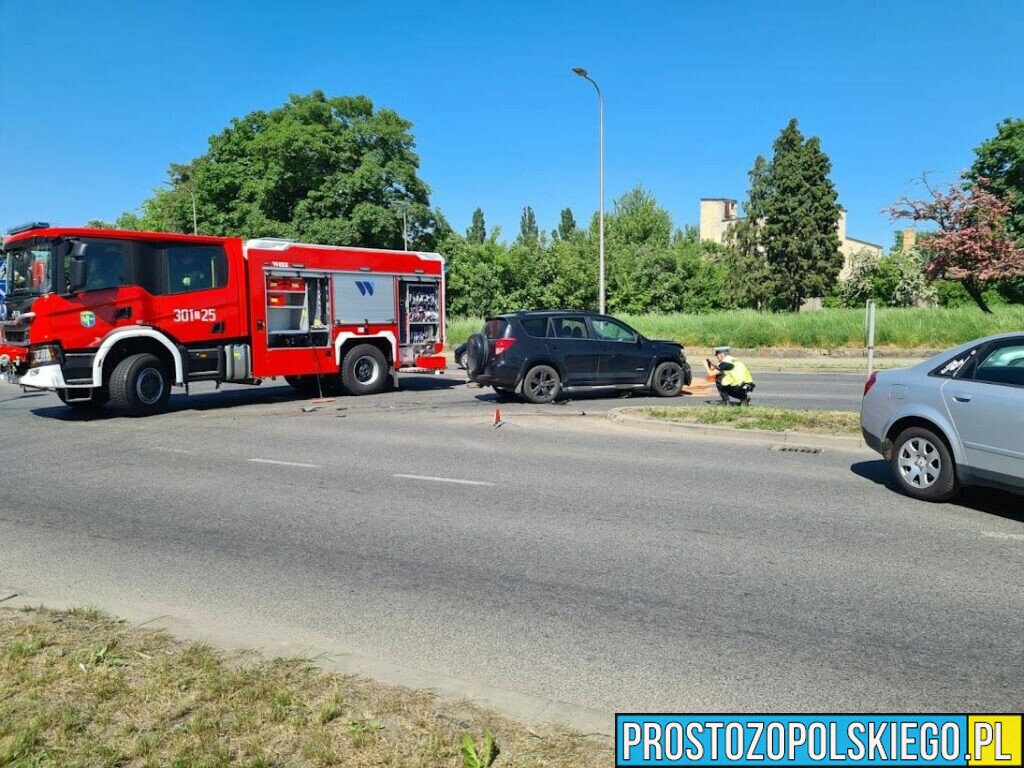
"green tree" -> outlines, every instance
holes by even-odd
[[[234,120],[222,132],[210,138],[208,152],[187,164],[173,164],[168,172],[172,189],[158,190],[142,204],[140,218],[147,228],[170,231],[191,231],[191,192],[195,193],[200,233],[223,235],[280,236],[321,243],[402,248],[401,214],[392,203],[407,202],[410,238],[413,248],[434,249],[438,241],[438,214],[429,207],[429,188],[418,176],[419,161],[408,122],[391,109],[375,109],[371,100],[364,96],[327,98],[321,90],[303,96],[293,95],[285,105],[270,111],[255,111]]]
[[[768,202],[772,192],[771,164],[762,156],[758,155],[748,175],[750,182],[747,199],[744,203],[744,218],[737,222],[729,229],[727,241],[730,248],[723,258],[731,279],[732,306],[747,308],[763,309],[771,306],[774,298],[773,275],[769,268],[763,236]]]
[[[792,119],[776,140],[769,175],[769,190],[764,203],[764,230],[761,235],[767,263],[774,276],[773,289],[782,306],[791,311],[797,311],[806,298],[825,296],[832,291],[843,265],[837,229],[837,222],[840,210],[835,188],[828,176],[831,170],[830,160],[821,148],[818,137],[805,140],[799,129],[796,119]]]
[[[944,190],[931,186],[925,173],[922,183],[928,194],[923,200],[902,196],[889,210],[891,218],[930,223],[939,227],[920,242],[920,249],[929,256],[924,272],[929,278],[958,280],[980,309],[987,314],[990,310],[986,292],[1005,281],[1010,282],[1024,278],[1024,247],[1017,240],[1009,225],[1012,209],[1010,201],[991,193],[986,177],[970,183],[966,178]]]
[[[539,232],[534,211],[530,205],[523,208],[520,221],[520,232],[516,242],[527,245],[533,245],[538,242]]]
[[[487,235],[483,210],[479,207],[474,210],[472,217],[472,223],[466,234],[466,238],[468,242],[479,245],[485,242]]]
[[[1007,118],[997,126],[997,135],[985,141],[975,149],[976,159],[966,175],[969,181],[976,182],[980,179],[988,179],[988,190],[1011,204],[1012,210],[1007,222],[1008,229],[1018,238],[1024,238],[1024,119],[1011,119]]]
[[[853,253],[848,262],[849,271],[845,279],[840,284],[840,296],[843,306],[850,307],[862,306],[869,299],[878,299],[876,291],[881,269],[881,258],[879,254],[871,250],[863,249]]]
[[[119,215],[115,222],[116,229],[127,230],[141,231],[145,229],[143,221],[137,214],[130,212],[126,212]]]
[[[107,221],[98,219],[91,219],[86,222],[84,226],[87,228],[102,229],[117,229],[116,225]]]
[[[498,269],[505,247],[496,241],[496,232],[492,231],[491,237],[482,243],[475,243],[453,234],[444,241],[441,248],[446,257],[446,279],[447,311],[451,317],[461,316],[478,317],[500,311],[502,300]]]
[[[557,231],[558,235],[561,240],[568,240],[572,238],[577,229],[577,224],[570,208],[566,207],[561,211],[560,218],[560,222]]]
[[[684,287],[684,273],[680,270],[677,254],[672,247],[673,222],[670,213],[660,206],[652,195],[641,187],[637,187],[615,200],[612,212],[606,218],[606,271],[608,307],[612,312],[628,312],[671,311],[680,305]],[[590,237],[597,238],[597,218],[595,218]]]

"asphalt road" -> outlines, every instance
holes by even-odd
[[[437,676],[566,703],[602,716],[617,711],[1019,711],[1024,689],[1024,529],[1021,498],[994,493],[973,493],[960,505],[935,506],[912,501],[891,490],[885,464],[871,453],[789,454],[742,442],[681,438],[610,424],[597,413],[623,403],[613,398],[575,399],[566,406],[501,405],[506,426],[491,429],[492,395],[468,389],[455,377],[409,379],[403,391],[370,398],[340,398],[308,413],[285,388],[204,394],[157,418],[84,420],[68,413],[55,398],[0,385],[0,588],[44,599],[179,616],[201,629],[228,628],[241,638],[277,638]],[[760,377],[762,399],[855,407],[858,378],[809,374]]]

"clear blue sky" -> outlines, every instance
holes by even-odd
[[[566,204],[585,222],[597,208],[597,103],[592,87],[569,72],[572,65],[586,66],[605,91],[607,202],[640,183],[672,212],[678,226],[697,222],[699,197],[745,197],[748,168],[793,115],[807,135],[818,135],[831,158],[841,203],[849,210],[849,235],[890,245],[893,227],[880,210],[914,187],[907,182],[926,168],[951,176],[971,163],[973,149],[1003,117],[1024,115],[1024,2],[718,2],[342,2],[224,1],[124,2],[0,0],[0,179],[0,228],[37,218],[71,225],[133,209],[164,179],[168,162],[185,161],[205,151],[208,136],[221,130],[233,116],[281,105],[290,93],[364,94],[411,120],[432,202],[462,231],[478,204],[508,238],[516,235],[521,206],[532,204],[542,228],[551,229]]]

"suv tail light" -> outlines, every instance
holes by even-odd
[[[867,380],[864,387],[864,396],[866,396],[876,383],[877,379],[877,372],[873,372]]]
[[[507,338],[495,340],[495,355],[501,355],[515,343],[515,339]]]

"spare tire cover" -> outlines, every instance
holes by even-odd
[[[467,348],[467,370],[470,375],[476,375],[482,372],[486,363],[487,355],[487,342],[482,334],[478,333],[470,336]]]

